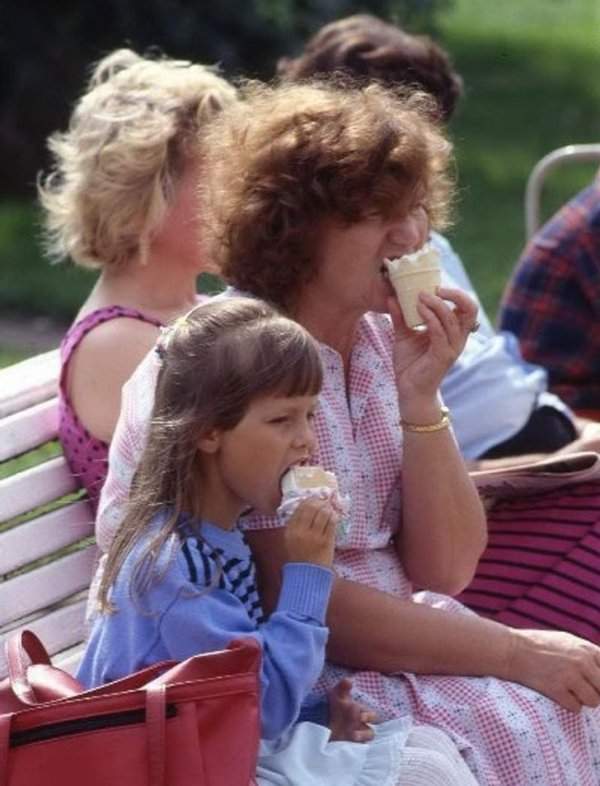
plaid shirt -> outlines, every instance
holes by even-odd
[[[514,333],[518,337],[524,358],[548,369],[550,389],[575,409],[600,409],[600,178],[565,205],[529,242],[506,289],[501,306],[500,328]]]

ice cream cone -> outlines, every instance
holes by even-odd
[[[328,488],[332,490],[337,490],[337,480],[334,473],[326,471],[321,466],[305,465],[296,465],[289,469],[282,479],[281,486],[283,494],[302,492],[306,490],[315,489]]]
[[[417,308],[418,297],[420,292],[426,292],[434,294],[441,283],[440,256],[436,248],[427,242],[420,250],[402,256],[398,258],[384,260],[390,282],[394,289],[406,323],[409,327],[413,328],[423,324],[423,320],[419,314]]]
[[[428,292],[434,295],[441,282],[440,269],[435,267],[415,270],[410,269],[400,270],[389,273],[389,279],[394,289],[407,326],[413,328],[424,323],[417,309],[418,296],[420,292]]]

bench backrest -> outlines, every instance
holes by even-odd
[[[58,351],[55,350],[0,370],[0,678],[6,673],[3,640],[18,628],[28,627],[38,634],[51,654],[64,666],[69,667],[69,657],[83,641],[85,598],[96,556],[96,548],[93,543],[93,517],[88,503],[82,496],[56,444],[58,418],[56,393],[59,365]]]

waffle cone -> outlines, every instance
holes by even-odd
[[[439,267],[431,267],[426,269],[397,271],[388,275],[394,289],[406,323],[411,328],[422,324],[423,320],[417,310],[418,294],[423,291],[435,294],[441,282],[441,276]]]

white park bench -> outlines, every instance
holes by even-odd
[[[86,499],[75,499],[78,487],[60,454],[14,472],[15,463],[24,464],[29,453],[57,439],[57,384],[59,364],[58,353],[56,349],[0,370],[0,512],[0,679],[6,674],[3,641],[14,631],[27,626],[41,638],[56,663],[71,671],[76,664],[84,635],[84,615],[86,591],[90,581],[96,554],[93,542],[93,517]]]

